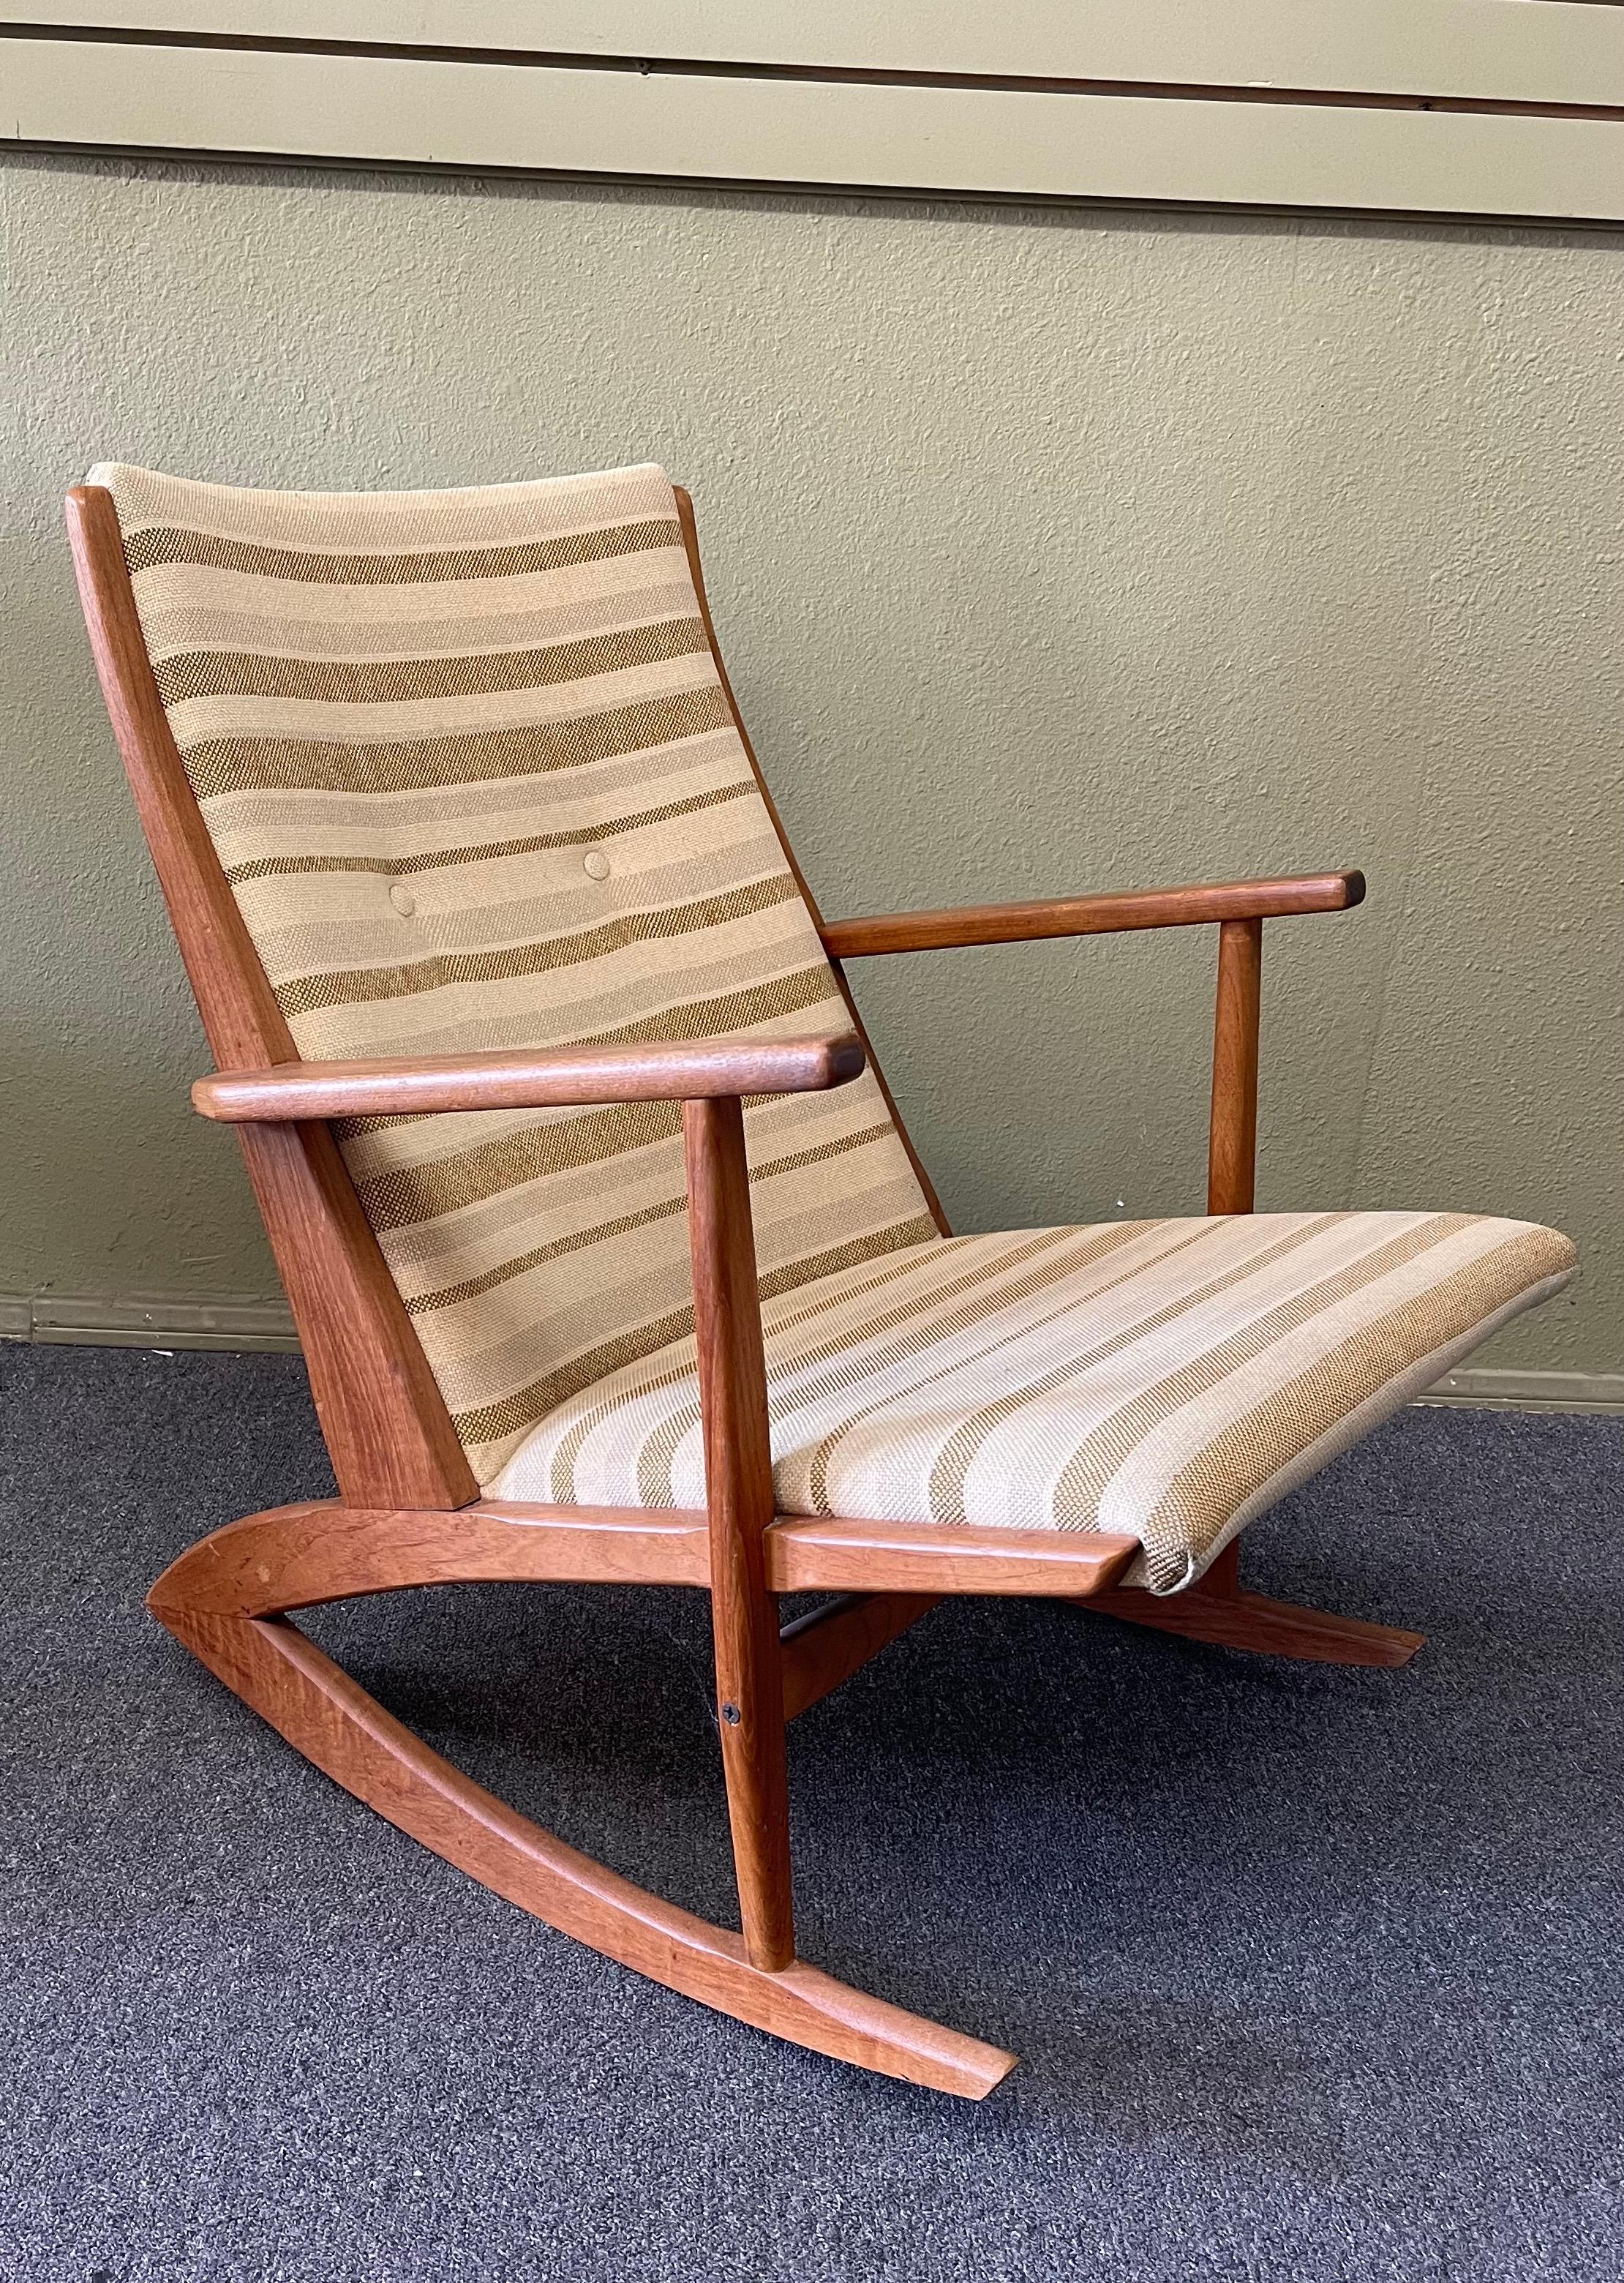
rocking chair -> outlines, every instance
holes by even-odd
[[[1213,1643],[1353,1664],[1402,1665],[1418,1635],[1269,1601],[1238,1586],[1235,1543],[1244,1525],[1573,1273],[1567,1240],[1534,1225],[1464,1213],[1252,1212],[1262,923],[1349,908],[1364,894],[1356,871],[826,923],[794,862],[734,704],[703,594],[690,501],[657,468],[437,494],[321,495],[223,488],[109,464],[69,495],[73,549],[101,682],[218,1071],[192,1089],[202,1114],[235,1126],[299,1331],[339,1496],[248,1516],[201,1539],[152,1589],[153,1614],[216,1675],[337,1782],[501,1896],[659,1983],[825,2055],[978,2099],[1014,2057],[840,1983],[796,1958],[791,1903],[784,1728],[947,1594],[1041,1595]],[[1199,923],[1219,929],[1207,1216],[953,1236],[871,1054],[839,962],[876,954]],[[708,1589],[741,1932],[673,1908],[520,1817],[422,1744],[293,1626],[288,1613],[351,1595],[459,1579],[636,1582]],[[812,1590],[835,1598],[781,1631],[777,1596]]]

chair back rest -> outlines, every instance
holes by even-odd
[[[269,985],[302,1057],[315,1060],[699,1037],[768,1036],[848,1026],[848,1010],[740,734],[709,640],[672,483],[658,467],[439,494],[293,495],[206,485],[118,464],[89,477],[113,495],[146,651],[188,781]],[[562,1400],[692,1329],[679,1105],[648,1103],[606,1109],[361,1118],[335,1127],[344,1159],[478,1482],[489,1484],[525,1433]],[[754,1103],[746,1110],[758,1250],[765,1294],[935,1236],[936,1227],[875,1076],[840,1090]]]

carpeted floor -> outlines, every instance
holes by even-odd
[[[136,2279],[823,2283],[825,2279],[1086,2279],[1086,2283],[1615,2282],[1624,2271],[1620,2009],[1624,1422],[1412,1410],[1250,1534],[1249,1577],[1276,1592],[1425,1628],[1432,1641],[1405,1674],[1362,1673],[1252,1660],[1028,1602],[947,1605],[796,1727],[791,1745],[804,1952],[835,1972],[1015,2048],[1024,2065],[980,2108],[874,2079],[770,2041],[632,1977],[492,1897],[342,1796],[184,1656],[141,1610],[144,1585],[186,1542],[236,1514],[330,1487],[296,1360],[4,1348],[5,1975],[16,2004],[0,2132],[0,2272],[8,2283],[136,2283]],[[377,1601],[308,1621],[368,1686],[453,1757],[563,1835],[695,1909],[727,1914],[727,1858],[699,1594],[494,1586]]]

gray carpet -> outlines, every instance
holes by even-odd
[[[791,1741],[804,1952],[836,1973],[1015,2048],[1024,2065],[980,2108],[871,2078],[768,2040],[633,1978],[493,1898],[342,1796],[183,1656],[141,1610],[144,1586],[190,1539],[241,1512],[330,1487],[295,1360],[0,1348],[5,1409],[5,1969],[16,2005],[0,2171],[5,2283],[617,2278],[617,2283],[1080,2278],[1097,2283],[1615,2281],[1624,2269],[1619,1960],[1624,1427],[1613,1420],[1409,1412],[1251,1534],[1249,1575],[1274,1591],[1425,1628],[1432,1642],[1406,1674],[1361,1673],[1251,1660],[1027,1602],[946,1605],[796,1726]],[[727,1849],[697,1593],[501,1587],[446,1589],[328,1612],[310,1626],[387,1703],[456,1760],[566,1836],[696,1910],[727,1913]]]

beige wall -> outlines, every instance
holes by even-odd
[[[1444,1204],[1519,1212],[1567,1227],[1589,1259],[1581,1288],[1496,1343],[1495,1363],[1605,1373],[1624,1366],[1624,1295],[1616,1220],[1621,1051],[1620,604],[1624,577],[1624,239],[1485,228],[1044,211],[34,158],[0,165],[5,281],[0,749],[9,772],[0,933],[11,1047],[0,1292],[249,1294],[273,1282],[229,1141],[185,1110],[202,1045],[93,690],[59,531],[60,491],[99,456],[216,479],[331,487],[478,482],[657,456],[695,490],[721,631],[742,701],[805,866],[830,913],[1363,862],[1372,887],[1363,912],[1270,929],[1260,1204]],[[915,1135],[961,1227],[1199,1210],[1212,939],[1195,933],[949,954],[853,970]]]

